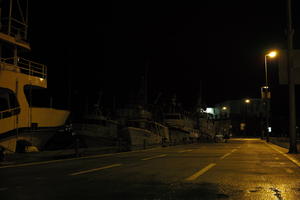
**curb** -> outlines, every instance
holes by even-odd
[[[271,144],[264,141],[264,143],[275,151],[279,153],[285,157],[296,165],[300,168],[300,162],[299,160],[300,158],[298,158],[293,154],[288,154],[288,149],[284,148],[272,143]]]

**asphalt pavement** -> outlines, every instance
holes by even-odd
[[[129,152],[93,155],[83,157],[15,164],[0,166],[0,199],[6,200],[15,199],[29,200],[40,199],[46,200],[63,199],[150,199],[202,199],[206,200],[215,199],[253,199],[296,200],[300,199],[300,163],[297,155],[289,155],[285,149],[272,144],[268,144],[259,139],[231,139],[226,143],[208,143],[194,144]]]

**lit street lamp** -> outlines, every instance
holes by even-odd
[[[252,103],[251,102],[251,100],[249,99],[244,99],[245,106],[244,109],[245,107],[244,114],[244,134],[242,135],[247,135],[248,131],[248,104]]]
[[[226,118],[226,114],[227,116],[226,112],[228,109],[228,107],[227,106],[223,106],[221,109],[221,117],[222,119]]]
[[[269,53],[265,55],[265,87],[268,87],[268,76],[267,61],[268,56],[269,58],[273,58],[277,56],[277,52],[276,51],[273,51],[269,52]]]
[[[265,103],[266,111],[266,127],[265,129],[267,133],[266,134],[266,141],[269,142],[269,121],[270,103],[270,97],[271,99],[270,89],[268,85],[268,65],[267,61],[268,57],[271,58],[273,58],[277,56],[277,51],[272,51],[267,54],[265,54],[265,73],[265,85],[266,86],[262,87],[262,97]],[[262,133],[262,137],[263,139],[263,135]]]

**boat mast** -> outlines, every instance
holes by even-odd
[[[149,66],[149,62],[147,62],[145,66],[145,71],[144,86],[144,106],[147,107],[148,103],[148,74]]]
[[[0,59],[7,57],[13,57],[13,64],[18,65],[18,49],[30,50],[30,46],[27,39],[28,39],[28,0],[8,0],[6,1],[0,1]],[[18,137],[19,129],[19,115],[16,115],[15,125],[16,127],[16,137]],[[16,82],[15,91],[16,98],[18,98],[19,90],[19,82],[17,78]],[[31,125],[31,106],[28,112],[29,118],[29,125]],[[4,52],[3,46],[7,46],[6,52]],[[29,102],[31,105],[31,99],[32,99],[30,90],[30,98]]]

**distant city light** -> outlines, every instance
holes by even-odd
[[[228,107],[224,106],[223,105],[222,110],[227,110],[227,108]]]
[[[269,133],[273,130],[272,129],[271,127],[268,127],[268,131]]]

